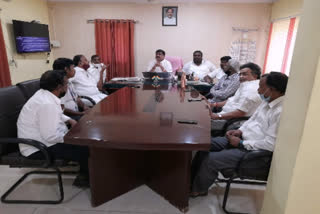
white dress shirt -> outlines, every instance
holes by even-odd
[[[248,81],[241,83],[240,82],[240,86],[236,92],[235,95],[229,98],[228,99],[226,103],[223,107],[221,112],[220,113],[222,114],[232,112],[238,110],[245,112],[247,114],[244,116],[252,116],[255,111],[261,103],[262,101],[257,91],[259,87],[259,80],[251,80],[253,81]]]
[[[177,23],[176,22],[176,18],[172,16],[171,18],[167,17],[164,18],[164,25],[176,25]]]
[[[243,146],[248,150],[257,150],[261,149],[263,150],[274,151],[274,147],[275,143],[282,109],[282,104],[284,99],[284,95],[269,103],[270,102],[263,101],[251,118],[242,125],[239,130],[243,131],[242,132]]]
[[[49,147],[54,145],[57,143],[64,143],[63,137],[69,131],[65,123],[70,118],[64,115],[62,111],[60,99],[50,92],[46,90],[40,89],[31,97],[23,107],[19,115],[17,123],[18,135],[19,138],[26,138],[35,140],[39,141],[43,143]],[[23,144],[19,144],[20,151],[22,155],[27,156],[31,155],[33,153],[39,151],[34,147]]]
[[[78,67],[75,67],[76,72],[74,77],[69,79],[72,83],[75,90],[78,95],[83,96],[87,96],[91,98],[97,103],[99,102],[107,96],[99,91],[95,80],[89,73],[82,68]]]
[[[212,78],[216,78],[218,82],[224,75],[226,75],[224,71],[223,72],[222,68],[218,68],[214,70],[214,72],[207,74]]]
[[[96,64],[90,63],[90,68],[89,66],[88,71],[92,76],[95,80],[97,85],[98,81],[99,83],[100,77],[100,71],[103,65],[102,63],[98,64]],[[103,75],[103,83],[105,82],[106,78],[106,70],[104,70]]]
[[[78,95],[75,91],[72,83],[69,79],[68,82],[68,89],[64,97],[61,98],[61,102],[64,106],[66,108],[75,111],[79,111],[78,105],[77,103]]]
[[[202,60],[202,62],[200,65],[196,65],[193,61],[191,61],[184,65],[183,70],[187,75],[189,75],[193,73],[193,76],[198,78],[202,81],[204,77],[208,75],[212,78],[215,78],[217,74],[215,65],[209,61],[207,60]]]
[[[172,74],[172,66],[170,62],[168,60],[164,59],[159,63],[164,67],[164,68],[167,72],[171,72]],[[149,72],[157,62],[155,59],[151,61],[148,66],[147,71]],[[157,66],[154,71],[155,72],[162,72],[161,68],[158,66]]]

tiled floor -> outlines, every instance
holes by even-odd
[[[89,189],[83,190],[72,186],[74,176],[64,176],[63,182],[64,182],[65,199],[60,205],[22,205],[4,204],[0,203],[0,214],[103,214],[125,214],[129,213],[134,214],[145,214],[150,213],[157,214],[180,214],[181,212],[170,204],[160,196],[146,186],[141,186],[123,195],[96,208],[92,208],[90,202],[90,193]],[[264,187],[256,186],[234,185],[230,193],[228,205],[229,209],[232,210],[253,213],[258,213],[261,208],[264,194]],[[14,193],[11,198],[18,199],[23,197],[26,198],[41,199],[45,198],[50,199],[56,199],[58,192],[56,180],[53,176],[44,178],[35,175],[32,180],[28,180],[21,185]],[[188,214],[223,214],[221,207],[224,189],[222,185],[214,185],[211,189],[208,196],[189,200],[189,209]],[[27,170],[14,169],[10,169],[4,166],[0,166],[0,192],[1,196],[17,179],[17,178]]]

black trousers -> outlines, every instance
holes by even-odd
[[[62,143],[58,143],[50,147],[48,147],[48,150],[53,159],[62,159],[68,161],[74,161],[79,163],[80,167],[80,173],[83,174],[88,174],[88,163],[89,151],[88,147],[68,144]],[[28,158],[33,159],[43,159],[45,158],[41,151],[38,151],[28,156]]]

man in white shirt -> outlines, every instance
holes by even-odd
[[[212,130],[221,130],[225,124],[227,120],[232,119],[244,117],[250,117],[261,103],[261,99],[258,93],[260,74],[261,76],[261,68],[256,64],[252,63],[248,63],[240,66],[240,86],[236,92],[235,95],[222,102],[211,103],[209,107],[209,113],[211,118]],[[218,113],[214,113],[211,111],[212,107],[221,108],[222,106],[222,111]]]
[[[232,58],[229,56],[224,56],[220,58],[220,67],[218,68],[214,71],[215,74],[215,78],[211,78],[210,76],[207,76],[203,79],[207,82],[211,83],[211,82],[216,84],[217,83],[218,83],[221,78],[225,75],[225,73],[223,69],[224,66],[227,65],[228,61]]]
[[[63,114],[60,98],[64,96],[67,90],[68,82],[65,71],[61,71],[51,70],[53,71],[48,71],[43,74],[40,79],[40,88],[27,102],[23,107],[19,115],[17,123],[18,135],[19,138],[25,138],[38,141],[46,145],[50,154],[56,159],[64,159],[68,161],[77,161],[80,165],[81,178],[85,177],[88,178],[88,148],[74,145],[64,144],[64,137],[68,130],[66,123],[70,123],[72,127],[76,124],[76,122]],[[36,148],[28,145],[20,144],[19,147],[22,155],[32,159],[45,159],[43,153]],[[77,178],[74,184],[80,186],[78,182],[80,177]],[[86,186],[88,183],[88,179],[86,179]]]
[[[106,81],[106,75],[107,71],[106,70],[107,66],[102,63],[101,64],[100,58],[98,55],[94,55],[90,57],[92,58],[91,59],[90,66],[88,70],[88,72],[92,75],[95,80],[97,85],[103,85]]]
[[[88,61],[85,56],[81,55],[76,55],[73,59],[73,61],[76,67],[75,68],[76,72],[74,77],[69,80],[73,83],[74,88],[78,95],[83,96],[87,96],[91,98],[97,103],[103,99],[108,96],[107,95],[100,92],[99,89],[102,90],[102,83],[98,86],[95,80],[89,72],[87,71],[90,66],[89,65]]]
[[[280,120],[280,116],[288,79],[286,75],[279,72],[272,72],[262,76],[261,80],[260,80],[258,92],[263,100],[263,101],[251,118],[242,125],[239,130],[231,130],[226,133],[226,137],[220,137],[212,138],[210,152],[198,152],[193,161],[192,166],[192,189],[191,196],[194,197],[206,195],[209,187],[213,184],[218,175],[218,172],[227,168],[229,169],[236,168],[240,161],[246,153],[252,150],[267,150],[273,152],[275,144],[278,126]]]
[[[173,26],[177,25],[176,18],[174,16],[174,9],[172,8],[167,8],[166,11],[166,16],[163,21],[163,24],[166,25],[173,25]]]
[[[68,88],[66,94],[61,98],[61,102],[64,107],[64,114],[76,120],[80,120],[81,115],[82,117],[89,108],[84,104],[75,91],[73,85],[71,81],[68,81]],[[72,60],[67,58],[59,58],[54,61],[53,65],[53,69],[56,70],[62,70],[66,71],[66,75],[68,79],[73,78],[75,74],[74,64]]]
[[[210,62],[211,61],[205,60],[203,58],[203,53],[199,50],[197,50],[193,52],[193,61],[191,61],[184,65],[183,70],[188,77],[189,75],[189,80],[191,75],[192,76],[194,80],[199,80],[204,81],[207,76],[212,77],[210,78],[215,78],[217,74],[215,65]]]
[[[155,53],[155,59],[150,62],[147,69],[148,72],[168,72],[172,73],[172,67],[171,63],[167,60],[165,58],[165,51],[158,49]]]

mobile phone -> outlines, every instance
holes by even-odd
[[[195,120],[179,120],[176,122],[180,123],[187,124],[195,124],[199,123]]]

